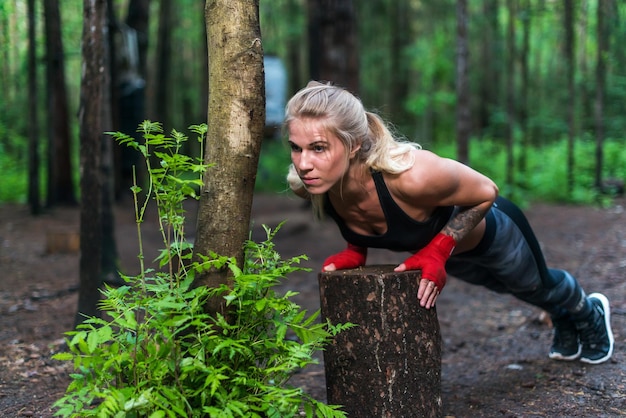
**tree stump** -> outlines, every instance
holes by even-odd
[[[387,417],[392,418],[415,417],[442,417],[441,378],[441,335],[435,307],[428,310],[419,305],[416,297],[421,271],[393,272],[394,266],[368,266],[357,269],[320,273],[319,278],[322,316],[333,324],[350,322],[359,325],[340,333],[326,349],[324,355],[328,403],[342,405],[350,417]]]

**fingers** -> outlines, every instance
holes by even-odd
[[[402,263],[393,270],[396,272],[401,272],[406,271],[406,265],[403,263]]]
[[[331,263],[331,264],[324,266],[323,266],[322,270],[327,272],[336,271],[336,267],[334,263]]]
[[[434,306],[437,298],[440,292],[435,283],[429,280],[425,279],[421,279],[418,290],[418,294],[417,296],[421,306],[429,309]]]

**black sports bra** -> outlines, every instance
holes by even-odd
[[[444,206],[436,208],[429,219],[422,222],[414,220],[401,209],[393,199],[385,183],[381,172],[372,171],[372,176],[376,187],[379,200],[386,219],[388,230],[382,235],[364,235],[356,233],[348,228],[344,220],[338,215],[326,193],[324,207],[326,212],[337,224],[344,239],[351,244],[363,247],[388,249],[394,251],[417,251],[429,243],[434,237],[448,222],[454,211],[454,206]]]

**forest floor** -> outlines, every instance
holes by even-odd
[[[526,211],[542,245],[550,265],[567,269],[576,276],[588,293],[601,291],[611,299],[616,352],[609,362],[596,366],[548,360],[547,354],[551,343],[551,327],[539,310],[505,295],[499,295],[451,278],[436,306],[443,339],[442,377],[443,411],[449,417],[626,417],[626,201],[621,199],[608,208],[537,204]],[[52,417],[51,405],[63,394],[68,382],[68,367],[50,358],[63,345],[63,333],[72,327],[78,295],[78,251],[48,251],[48,246],[55,233],[78,234],[78,208],[59,208],[34,218],[24,206],[0,205],[0,417]],[[275,239],[276,248],[284,258],[306,253],[310,259],[304,265],[315,269],[309,273],[296,273],[280,286],[300,293],[293,300],[311,312],[319,307],[317,272],[324,258],[345,246],[334,225],[329,222],[313,223],[310,212],[300,201],[279,195],[255,195],[253,214],[255,239],[264,239],[260,225],[276,226],[280,221],[287,221]],[[132,274],[137,262],[137,239],[132,206],[129,202],[116,206],[116,238],[123,271]],[[304,368],[291,382],[321,400],[327,400],[323,364]],[[162,246],[153,218],[143,224],[147,254],[155,253]],[[368,264],[393,264],[405,256],[382,251],[371,251]]]

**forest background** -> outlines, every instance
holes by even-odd
[[[626,155],[624,140],[626,85],[626,51],[622,46],[626,38],[626,5],[616,0],[509,0],[455,1],[375,0],[335,1],[276,0],[259,2],[264,55],[279,57],[288,74],[287,97],[310,80],[321,78],[346,86],[359,95],[367,107],[377,111],[397,127],[402,134],[443,155],[459,159],[494,178],[504,193],[522,202],[527,200],[595,202],[600,193],[621,188],[626,177]],[[0,168],[3,173],[0,202],[28,201],[29,165],[37,164],[38,194],[45,206],[76,201],[78,178],[78,113],[80,96],[82,11],[76,2],[5,0],[0,5]],[[206,121],[207,67],[203,1],[181,0],[141,1],[111,0],[110,30],[121,60],[117,92],[135,96],[127,119],[121,111],[112,129],[132,133],[143,118],[163,122],[166,132]],[[283,190],[288,154],[279,141],[268,139],[263,145],[256,189],[260,190]],[[29,1],[33,3],[34,49],[29,50]],[[132,8],[146,12],[138,27]],[[125,170],[118,149],[115,172]],[[57,24],[60,46],[51,45]],[[59,102],[58,89],[65,89],[66,103]],[[34,77],[36,90],[29,90],[29,77]],[[58,129],[59,121],[67,120],[67,128]]]

